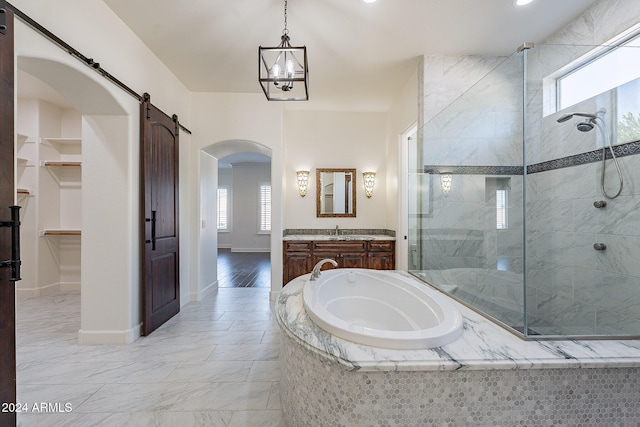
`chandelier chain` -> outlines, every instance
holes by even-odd
[[[287,35],[289,31],[288,32],[287,23],[287,0],[285,0],[284,3],[284,24],[283,35]]]

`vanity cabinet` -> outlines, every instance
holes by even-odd
[[[312,250],[311,252],[312,242],[306,241],[292,241],[288,242],[284,242],[284,262],[283,275],[285,284],[291,279],[308,273],[313,269]]]
[[[283,285],[301,275],[310,273],[316,263],[325,258],[334,259],[338,264],[338,268],[366,268],[384,270],[390,270],[395,269],[395,241],[389,240],[378,240],[366,241],[362,240],[340,241],[330,241],[326,240],[308,241],[290,240],[283,243]],[[330,265],[325,264],[322,269],[334,268]]]
[[[368,244],[368,268],[379,270],[390,270],[395,269],[395,241],[370,241]]]
[[[367,250],[365,241],[317,241],[313,243],[313,263],[312,267],[318,262],[323,259],[330,258],[335,260],[338,264],[338,268],[367,268]],[[323,269],[333,268],[330,264],[322,266]]]

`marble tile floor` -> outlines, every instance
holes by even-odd
[[[29,412],[19,414],[18,421],[19,426],[213,426],[283,426],[279,387],[279,335],[268,288],[226,288],[200,302],[186,304],[179,314],[149,336],[143,337],[128,345],[79,346],[76,342],[80,316],[80,293],[68,293],[19,299],[17,313],[17,386],[18,402],[28,405]],[[49,403],[48,411],[33,413],[33,404]]]

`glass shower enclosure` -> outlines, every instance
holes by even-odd
[[[605,76],[620,75],[620,61],[597,61],[612,53],[640,60],[640,48],[629,45],[617,48],[598,46],[536,45],[511,55],[418,130],[414,144],[409,146],[409,272],[526,339],[638,338],[640,329],[640,67],[607,85],[598,85]]]

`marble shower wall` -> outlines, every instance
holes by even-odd
[[[549,100],[543,82],[545,77],[595,47],[543,45],[528,51],[527,112],[527,136],[526,147],[528,168],[526,213],[527,221],[527,310],[530,327],[538,333],[556,335],[640,335],[640,267],[636,266],[640,255],[640,158],[637,144],[627,144],[624,151],[637,153],[619,159],[625,183],[621,196],[609,201],[601,193],[601,161],[581,162],[593,149],[600,156],[600,149],[606,144],[597,129],[587,133],[576,131],[577,117],[562,124],[555,120],[563,113],[577,111],[593,113],[604,108],[604,119],[615,132],[617,119],[616,100],[622,97],[624,90],[637,90],[631,85],[593,97],[562,111],[550,114],[544,106]],[[609,195],[617,192],[618,178],[613,161],[607,160],[606,188]],[[592,205],[596,200],[607,200],[607,207],[599,210]],[[593,243],[606,243],[606,251],[594,251]],[[640,93],[631,93],[632,96],[640,97]]]
[[[425,56],[422,72],[424,87],[419,109],[422,113],[419,133],[424,150],[419,154],[434,183],[429,196],[429,211],[419,222],[423,268],[436,277],[456,276],[441,273],[458,271],[467,276],[467,268],[491,270],[499,266],[520,274],[516,260],[523,260],[522,223],[510,221],[522,217],[523,199],[521,175],[496,174],[492,166],[523,166],[521,108],[515,108],[522,99],[522,68],[506,65],[518,60],[515,54],[508,58],[472,56],[450,57]],[[599,188],[600,162],[590,163],[556,169],[540,170],[527,176],[527,296],[529,321],[539,333],[560,334],[640,334],[640,278],[637,261],[640,257],[640,154],[620,159],[625,179],[625,191],[604,210],[593,209],[592,201],[602,199]],[[538,46],[528,51],[526,164],[530,167],[600,149],[603,143],[596,130],[587,134],[575,131],[575,120],[560,125],[555,121],[563,112],[548,114],[550,106],[544,98],[543,77],[640,22],[640,3],[635,0],[602,0],[546,41],[550,46]],[[521,233],[503,233],[493,227],[491,178],[511,177],[509,229]],[[497,304],[505,309],[522,305],[521,295],[514,291],[518,285],[511,282],[511,287],[495,285],[495,289],[471,288],[483,302],[486,295],[492,295],[488,307]],[[614,99],[608,93],[583,102],[571,110],[592,112],[604,108],[610,120],[614,110]],[[456,166],[466,166],[453,175],[452,190],[446,195],[440,189],[439,174]],[[608,161],[607,183],[616,184],[615,167]],[[609,246],[605,252],[596,252],[591,245],[602,241]]]
[[[429,174],[431,192],[428,196],[431,211],[422,219],[422,269],[439,270],[455,268],[474,268],[505,269],[522,273],[523,244],[522,239],[522,104],[522,59],[520,54],[509,57],[490,58],[482,57],[448,58],[425,57],[425,88],[438,87],[439,91],[425,95],[425,114],[449,102],[438,114],[428,120],[421,133],[424,171]],[[496,231],[496,191],[499,186],[508,190],[508,229]],[[464,80],[470,86],[453,102],[444,95],[459,92],[463,85],[451,90],[453,80],[458,84]],[[440,184],[440,175],[444,173],[452,173],[451,191],[445,193]]]

